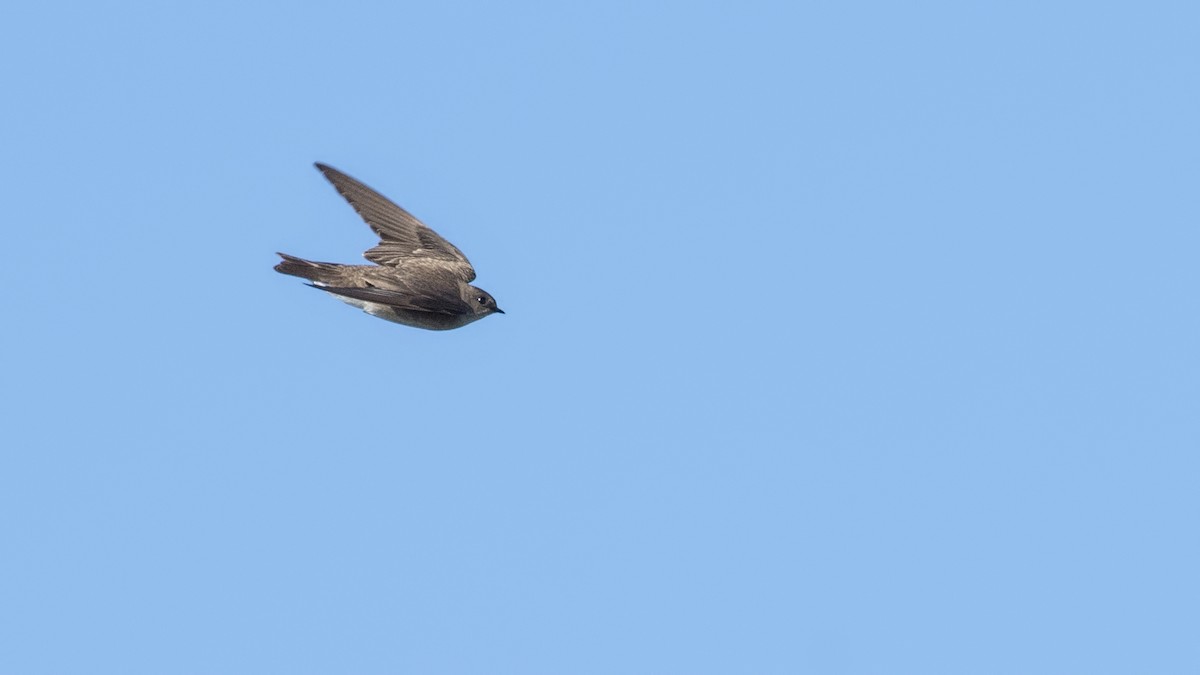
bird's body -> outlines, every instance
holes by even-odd
[[[275,266],[276,271],[310,280],[313,287],[325,291],[373,316],[410,326],[432,330],[447,330],[461,327],[493,313],[502,313],[489,293],[469,284],[476,275],[467,258],[455,247],[406,211],[358,181],[319,162],[317,167],[380,237],[381,242],[363,255],[375,265],[351,265],[311,261],[281,253],[282,261]]]

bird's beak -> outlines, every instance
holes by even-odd
[[[505,314],[505,312],[501,309],[497,307],[495,310],[496,313]]]

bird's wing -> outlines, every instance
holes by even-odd
[[[370,287],[335,287],[313,284],[306,284],[311,287],[337,295],[364,301],[381,304],[399,309],[451,315],[460,315],[471,311],[471,307],[456,294],[445,293],[431,294],[426,292],[418,293],[407,293],[390,289]]]
[[[412,258],[435,259],[447,262],[458,277],[467,282],[475,279],[475,271],[466,257],[461,251],[411,214],[361,182],[327,165],[316,163],[315,165],[380,238],[380,243],[363,254],[365,258],[379,265],[396,266]]]

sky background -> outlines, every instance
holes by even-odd
[[[9,3],[0,14],[0,186],[5,324],[0,339],[0,673],[42,674],[435,673],[1200,673],[1200,272],[1200,46],[1195,2],[515,2]],[[449,333],[426,332],[377,320],[272,271],[276,252],[355,263],[374,237],[311,165],[335,165],[399,202],[464,250],[506,313]]]

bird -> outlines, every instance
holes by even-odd
[[[379,237],[380,242],[362,254],[372,265],[354,265],[313,261],[283,253],[276,253],[283,259],[273,268],[278,272],[309,280],[308,286],[321,290],[375,317],[413,327],[431,330],[456,329],[493,314],[504,314],[491,294],[470,284],[476,277],[475,269],[461,251],[407,211],[356,179],[330,166],[317,162],[315,166]]]

